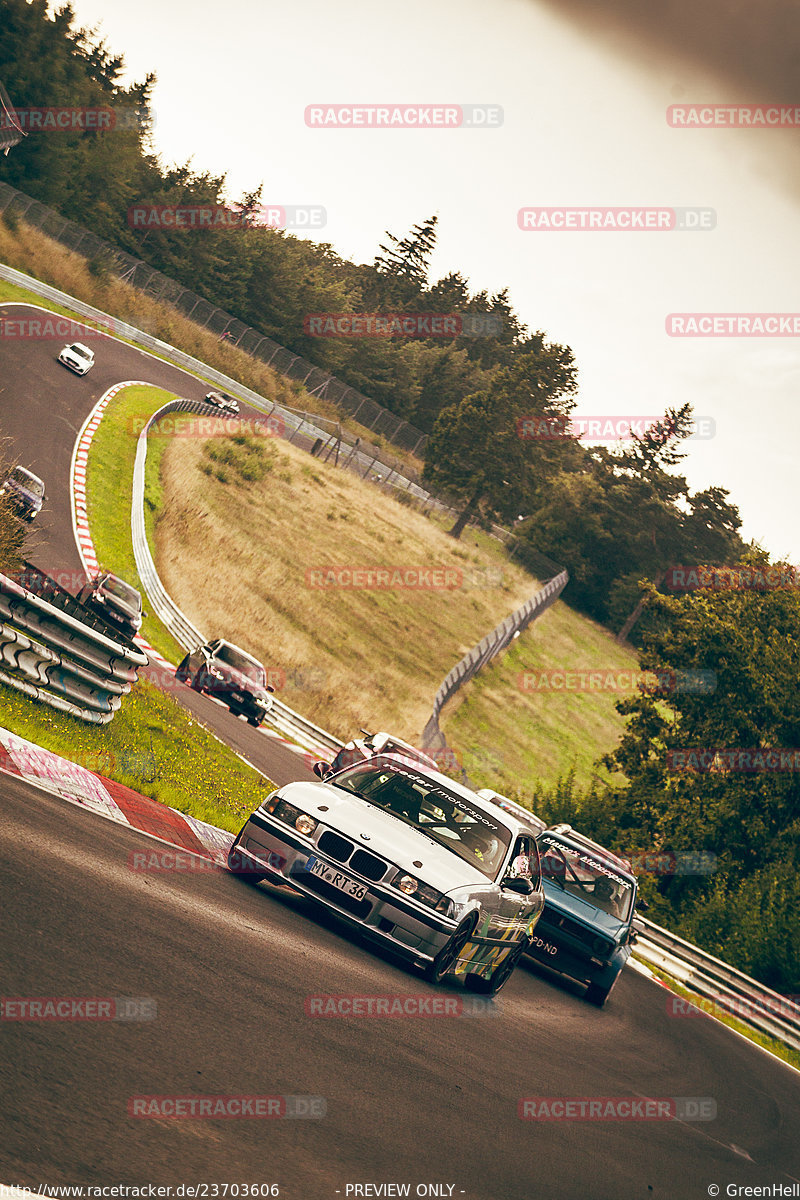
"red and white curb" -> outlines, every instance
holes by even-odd
[[[153,386],[136,380],[116,384],[104,394],[92,410],[80,431],[74,448],[71,466],[71,489],[73,524],[77,549],[87,576],[94,576],[99,572],[100,567],[91,535],[88,518],[86,491],[86,476],[89,452],[94,435],[101,422],[104,411],[112,399],[127,386]],[[135,641],[160,668],[174,672],[174,667],[142,638],[137,636]]]
[[[169,845],[199,856],[220,865],[224,863],[234,835],[198,819],[178,811],[47,750],[0,727],[0,772],[16,777],[111,820],[136,829]]]

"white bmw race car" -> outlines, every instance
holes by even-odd
[[[229,869],[251,881],[290,885],[372,939],[390,947],[411,964],[421,967],[431,983],[454,977],[483,993],[494,994],[504,985],[525,950],[544,904],[538,853],[532,833],[511,816],[440,773],[387,755],[342,770],[328,782],[294,782],[274,791],[248,819],[229,850]]]

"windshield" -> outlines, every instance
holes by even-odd
[[[565,844],[553,836],[547,835],[538,838],[542,867],[542,879],[552,883],[621,921],[627,920],[630,914],[633,890],[631,882],[627,880],[587,852],[581,852]]]
[[[332,781],[334,785],[354,793],[378,807],[390,812],[405,823],[421,831],[490,878],[495,878],[505,858],[511,839],[511,832],[503,825],[459,795],[450,792],[436,781],[410,771],[366,766],[359,766],[343,772]]]
[[[67,348],[77,356],[86,359],[93,359],[93,352],[83,345],[76,342]]]
[[[141,608],[141,597],[137,591],[123,581],[113,576],[107,576],[102,582],[103,588],[111,595],[125,602],[132,608],[137,611]]]
[[[44,487],[41,481],[36,477],[26,471],[23,468],[17,467],[11,473],[10,479],[16,482],[36,497],[42,497],[44,493]]]
[[[266,677],[264,669],[261,664],[243,652],[228,644],[222,643],[214,656],[217,660],[225,663],[260,686],[266,686]]]

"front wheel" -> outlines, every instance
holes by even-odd
[[[441,983],[448,971],[453,967],[470,938],[476,926],[478,917],[474,912],[470,917],[459,926],[433,960],[425,969],[425,978],[430,982],[436,984]]]
[[[588,984],[585,996],[586,1000],[599,1008],[603,1007],[617,979],[611,985],[606,987],[593,983]]]
[[[488,978],[475,975],[471,976],[469,981],[472,988],[477,993],[490,996],[494,996],[503,988],[510,978],[527,947],[527,938],[524,938],[518,945],[506,958]]]

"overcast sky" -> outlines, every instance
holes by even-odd
[[[526,325],[572,347],[579,365],[581,414],[655,414],[689,400],[698,416],[713,419],[716,436],[693,441],[683,469],[693,487],[726,486],[742,512],[744,536],[761,541],[773,554],[800,563],[793,462],[800,442],[798,337],[669,338],[664,320],[671,312],[800,313],[796,258],[800,129],[673,129],[665,119],[668,105],[691,103],[796,103],[793,30],[784,19],[790,0],[765,0],[758,16],[729,0],[709,0],[698,17],[686,0],[667,0],[656,9],[635,0],[616,0],[617,25],[609,24],[610,5],[592,0],[413,0],[388,8],[369,0],[230,1],[201,7],[194,1],[72,0],[79,24],[100,27],[113,51],[124,53],[130,79],[155,71],[155,147],[164,159],[227,175],[231,199],[263,182],[266,203],[324,205],[328,224],[315,236],[356,261],[371,261],[387,228],[398,235],[436,211],[440,232],[430,278],[459,269],[475,290],[509,288],[512,304]],[[696,206],[715,210],[717,226],[710,232],[522,232],[516,218],[521,207]],[[308,104],[422,103],[500,105],[503,125],[484,129],[314,129],[303,121]]]

